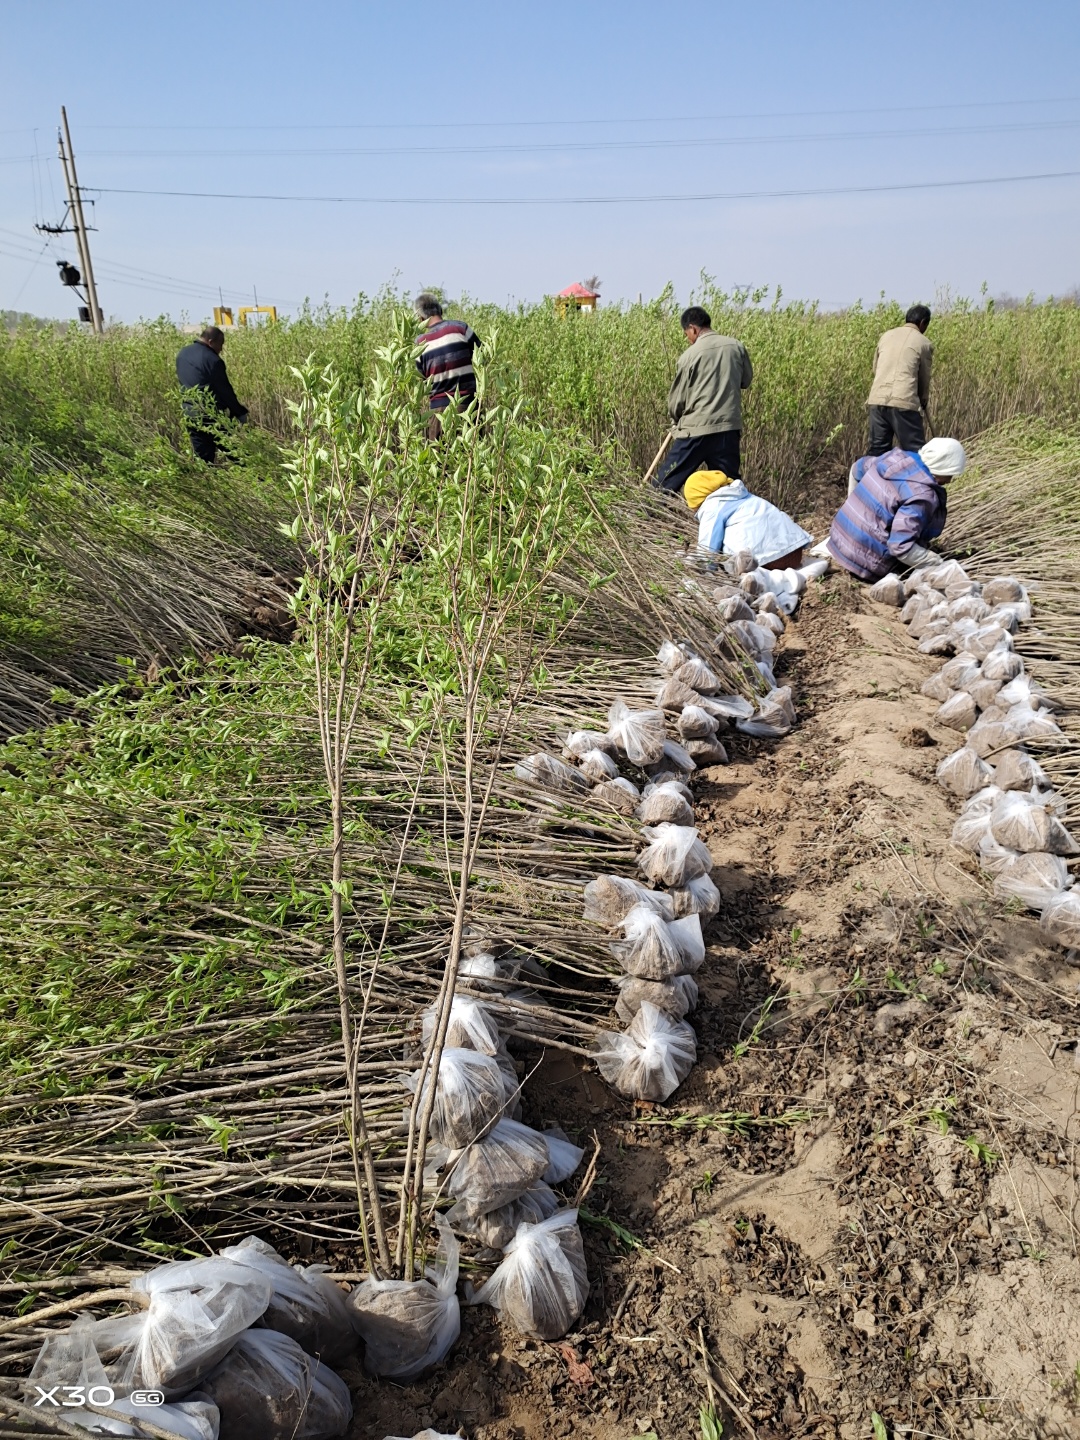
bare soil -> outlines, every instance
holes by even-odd
[[[696,1025],[700,1063],[669,1106],[635,1105],[612,1096],[593,1071],[563,1057],[546,1057],[530,1083],[525,1118],[559,1122],[583,1142],[595,1132],[603,1149],[584,1227],[592,1291],[579,1327],[563,1344],[525,1341],[485,1307],[463,1307],[463,1336],[446,1363],[422,1383],[397,1388],[353,1372],[357,1440],[410,1435],[426,1426],[480,1440],[694,1436],[711,1384],[726,1436],[869,1438],[875,1411],[891,1436],[1059,1438],[1080,1435],[1080,1279],[1077,1200],[1078,972],[1034,923],[993,903],[973,866],[947,843],[955,809],[933,780],[934,766],[958,738],[933,726],[934,705],[918,693],[932,662],[916,654],[895,613],[871,605],[856,584],[834,575],[812,590],[786,637],[781,664],[797,691],[801,724],[782,742],[734,741],[731,765],[706,771],[696,783],[699,823],[714,855],[725,906],[711,928]]]

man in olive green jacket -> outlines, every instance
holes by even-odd
[[[904,325],[885,332],[879,339],[874,358],[874,379],[867,403],[869,415],[869,456],[881,456],[894,447],[914,453],[926,443],[923,415],[928,408],[933,349],[925,335],[932,314],[926,305],[915,305],[908,310]]]
[[[702,307],[691,306],[682,313],[681,324],[689,346],[680,357],[668,398],[672,443],[656,483],[661,489],[679,491],[690,475],[700,470],[719,470],[733,480],[741,476],[741,391],[751,386],[752,368],[748,353],[740,341],[712,332],[710,316]]]

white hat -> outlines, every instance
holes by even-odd
[[[917,453],[932,475],[938,476],[955,477],[963,473],[967,465],[967,458],[964,448],[960,442],[953,438],[937,437],[926,443]]]

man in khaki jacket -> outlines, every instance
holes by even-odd
[[[684,310],[680,322],[689,346],[679,358],[668,398],[672,443],[656,482],[661,489],[679,491],[690,475],[700,470],[721,471],[732,481],[741,475],[741,391],[751,386],[752,368],[748,352],[739,340],[713,333],[709,314],[697,305]]]
[[[879,339],[874,358],[874,379],[867,403],[869,414],[869,456],[881,456],[895,447],[910,452],[917,452],[926,441],[923,414],[928,408],[933,348],[925,336],[931,317],[930,308],[920,304],[908,309],[904,325],[885,332]]]

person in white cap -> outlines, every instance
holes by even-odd
[[[947,517],[946,484],[965,470],[967,461],[963,445],[956,439],[941,437],[929,441],[915,453],[896,448],[880,456],[864,456],[851,467],[847,498],[834,519],[826,547],[832,560],[861,579],[875,581],[895,570],[909,570],[937,560],[928,543],[942,534]]]

